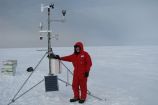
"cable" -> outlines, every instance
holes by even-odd
[[[67,83],[69,83],[69,71],[67,69]],[[65,85],[68,86],[68,84]]]
[[[60,61],[65,68],[73,75],[72,71],[60,60]]]

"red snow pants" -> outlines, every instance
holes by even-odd
[[[87,78],[86,77],[82,77],[82,78],[78,76],[73,76],[73,80],[72,87],[74,94],[74,98],[76,99],[80,99],[85,100],[87,96]]]

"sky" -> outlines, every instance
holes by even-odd
[[[87,46],[96,46],[119,45],[158,45],[158,0],[0,0],[0,48],[29,47],[47,47],[47,34],[41,34],[44,36],[43,41],[39,39],[40,35],[39,31],[40,31],[39,25],[41,21],[43,24],[43,28],[47,30],[47,9],[42,14],[40,10],[41,2],[45,5],[49,5],[50,3],[54,3],[55,8],[51,10],[51,30],[53,31],[52,36],[52,46],[72,46],[77,41],[81,41]],[[59,22],[55,22],[52,20],[59,19],[63,19],[62,15],[61,13],[62,9],[66,9],[67,13],[65,17],[65,23]],[[53,36],[55,35],[59,36],[57,41]]]

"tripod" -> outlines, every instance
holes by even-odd
[[[11,100],[7,105],[9,105],[13,103],[21,97],[23,96],[34,88],[40,84],[45,80],[43,79],[33,86],[24,92],[22,93],[18,96],[18,95],[23,88],[26,84],[32,75],[37,69],[37,68],[40,64],[47,54],[47,51],[42,57],[34,68],[34,69],[31,73],[26,79],[18,90],[17,92]],[[99,97],[94,95],[88,90],[87,89],[87,94],[92,97],[101,101],[105,101],[106,99],[99,98]],[[61,61],[60,60],[61,63],[72,76],[73,74],[69,68]],[[64,83],[69,86],[72,86],[72,84],[71,84],[67,81],[63,80],[59,78],[57,79],[62,82],[63,83]],[[68,79],[68,74],[67,77]]]

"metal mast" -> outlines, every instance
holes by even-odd
[[[51,39],[50,26],[50,6],[48,9],[48,53],[49,55],[52,49],[51,48]],[[49,59],[49,75],[51,75],[51,67],[52,69],[51,64],[51,59]]]
[[[47,33],[48,43],[48,55],[50,55],[53,51],[51,47],[51,38],[52,38],[51,34],[52,32],[50,28],[51,28],[50,25],[50,24],[52,21],[57,22],[64,22],[64,19],[56,20],[51,20],[50,17],[50,12],[51,14],[50,10],[53,9],[54,9],[54,4],[51,4],[47,6],[44,6],[42,3],[41,6],[41,12],[43,12],[46,7],[48,11],[48,29],[46,30],[42,30],[43,26],[42,27],[42,23],[40,23],[40,29],[41,29],[40,33]],[[51,58],[50,60],[49,58],[49,75],[53,75],[52,72]],[[66,10],[62,10],[62,14],[65,18],[66,12]],[[43,36],[40,36],[40,40],[44,39],[43,38]]]

